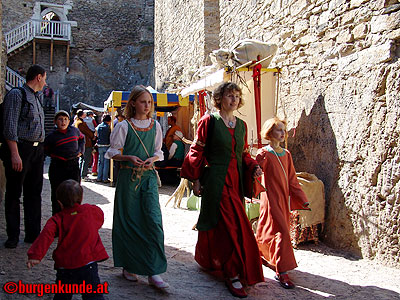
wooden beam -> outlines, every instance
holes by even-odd
[[[66,71],[67,73],[69,72],[69,68],[70,52],[70,43],[67,44],[66,59]]]
[[[51,40],[50,49],[50,71],[53,71],[53,58],[54,44],[53,40]]]
[[[36,64],[36,41],[37,40],[33,39],[33,64]]]

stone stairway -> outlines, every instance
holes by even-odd
[[[54,121],[55,109],[54,107],[52,108],[44,108],[45,116],[45,125],[44,123],[45,129],[45,133],[46,137],[50,132],[52,132],[55,127],[54,126]]]

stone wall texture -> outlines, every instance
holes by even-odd
[[[70,50],[70,71],[66,73],[66,46],[56,45],[54,48],[53,71],[48,73],[48,82],[53,89],[60,91],[60,107],[68,110],[72,103],[82,102],[101,107],[112,90],[130,90],[135,84],[154,85],[154,60],[153,56],[154,48],[154,0],[134,0],[128,1],[116,0],[112,1],[102,0],[79,0],[59,1],[49,0],[42,3],[67,4],[72,6],[67,15],[68,21],[75,21],[78,26],[72,27],[72,42]],[[6,32],[27,21],[33,16],[36,1],[24,1],[2,0],[4,13],[2,23]],[[8,58],[8,66],[15,70],[22,66],[26,71],[32,63],[32,45],[17,54]],[[40,64],[48,70],[50,69],[50,44],[37,44],[36,48],[37,58],[36,63]]]
[[[219,0],[219,25],[214,27],[212,42],[222,48],[229,48],[240,39],[250,38],[278,44],[279,50],[270,66],[281,68],[278,116],[287,118],[291,130],[287,146],[293,155],[297,171],[305,171],[316,174],[325,184],[326,204],[326,222],[322,238],[329,245],[350,251],[367,258],[373,258],[393,266],[400,267],[400,180],[400,147],[398,143],[400,130],[400,3],[396,0],[248,0]],[[157,81],[179,80],[184,84],[188,84],[195,69],[208,60],[203,46],[207,38],[206,24],[200,25],[206,14],[198,10],[208,1],[180,1],[156,1],[155,60]],[[169,49],[160,56],[157,49]]]
[[[155,25],[154,32],[155,46],[154,48],[155,72],[156,87],[161,90],[173,86],[180,86],[188,82],[199,68],[210,63],[209,54],[211,51],[219,48],[219,26],[220,26],[218,1],[212,0],[197,1],[177,0],[163,1],[165,0],[155,0]]]

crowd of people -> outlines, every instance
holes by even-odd
[[[261,134],[270,144],[258,150],[255,160],[248,152],[246,123],[233,113],[243,105],[242,92],[239,86],[231,82],[222,83],[213,93],[214,106],[218,112],[204,115],[199,122],[195,140],[185,156],[183,134],[172,115],[167,119],[170,126],[164,138],[160,124],[154,118],[154,102],[151,94],[143,85],[132,88],[126,107],[120,111],[113,130],[110,130],[111,116],[103,115],[101,124],[96,124],[92,112],[78,111],[72,125],[69,113],[63,110],[56,112],[54,119],[56,129],[45,138],[43,119],[42,90],[46,83],[46,71],[35,64],[27,71],[24,89],[12,89],[4,99],[3,129],[4,141],[1,148],[1,157],[5,166],[7,182],[5,198],[5,212],[8,238],[4,247],[13,248],[18,246],[20,230],[20,197],[23,191],[25,230],[25,243],[33,243],[28,252],[27,266],[31,268],[40,262],[56,236],[58,240],[53,256],[57,273],[55,282],[99,284],[97,263],[107,259],[108,255],[98,232],[104,221],[103,213],[96,205],[82,204],[84,194],[79,180],[87,180],[90,167],[97,173],[97,181],[108,182],[109,160],[113,159],[119,166],[116,183],[112,232],[112,247],[114,266],[122,268],[122,276],[127,280],[135,282],[138,274],[148,276],[148,283],[163,291],[170,286],[160,275],[167,270],[162,219],[158,192],[159,180],[154,163],[165,160],[181,168],[181,176],[193,182],[193,193],[203,198],[197,225],[198,237],[194,258],[201,267],[224,279],[229,292],[236,297],[247,298],[245,287],[264,281],[262,264],[276,270],[276,280],[285,288],[295,288],[287,272],[297,266],[290,241],[289,228],[289,210],[294,209],[308,209],[308,201],[297,180],[290,152],[280,146],[287,136],[286,122],[275,117],[265,122]],[[260,217],[255,235],[244,210],[246,187],[260,177],[257,188],[261,191]],[[43,180],[44,155],[50,156],[49,177],[51,185],[52,216],[41,231],[41,192]],[[54,299],[70,299],[73,295],[56,294]],[[95,294],[92,299],[103,299],[102,294]],[[96,161],[97,170],[91,165]]]

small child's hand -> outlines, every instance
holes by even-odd
[[[29,259],[27,263],[27,267],[30,269],[36,265],[40,263],[40,261],[35,259]]]

